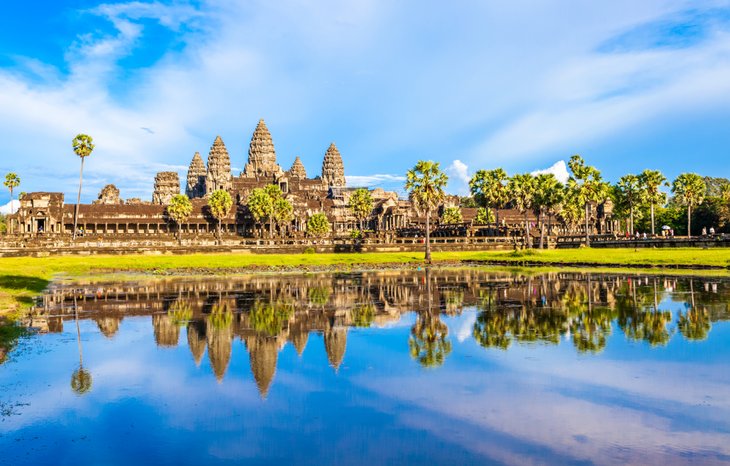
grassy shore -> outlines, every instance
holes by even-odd
[[[144,255],[109,256],[77,256],[34,258],[0,258],[0,313],[21,309],[31,303],[32,297],[41,293],[54,277],[61,275],[70,277],[115,272],[175,273],[236,272],[248,270],[268,270],[272,271],[320,269],[328,267],[334,270],[375,267],[387,264],[418,265],[423,263],[423,253],[339,253],[335,254],[280,254],[266,255],[244,254]],[[604,267],[714,268],[727,270],[730,265],[730,249],[585,249],[534,251],[434,252],[433,257],[435,263],[479,263],[483,264]]]

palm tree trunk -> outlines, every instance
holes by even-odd
[[[589,229],[588,208],[588,203],[586,202],[584,207],[585,209],[585,232],[586,246],[590,248]]]
[[[426,212],[426,227],[425,240],[426,244],[425,251],[425,259],[428,264],[432,263],[431,262],[430,236],[430,208]]]
[[[499,236],[499,212],[498,208],[494,208],[495,214],[496,233],[496,236]],[[488,216],[487,219],[488,221]]]
[[[13,187],[11,186],[9,187],[10,195],[10,213],[13,213]],[[13,222],[9,220],[8,224],[7,229],[8,234],[13,234],[12,225],[13,227]]]
[[[75,207],[74,220],[74,224],[72,238],[74,241],[76,238],[77,226],[79,211],[80,198],[82,189],[82,180],[84,161],[85,157],[81,157],[80,179],[79,183],[79,187],[76,206]]]
[[[688,230],[687,235],[688,233],[688,238],[691,239],[691,204],[688,205],[687,214],[687,220]]]
[[[654,203],[652,202],[650,207],[651,217],[651,224],[652,228],[651,232],[653,237],[655,234],[655,226],[654,207]]]
[[[631,220],[631,236],[634,236],[635,231],[634,224],[634,206],[632,205],[629,209],[629,217]]]
[[[525,241],[525,248],[531,249],[532,244],[531,243],[530,238],[531,240],[530,233],[530,226],[528,218],[528,212],[526,209],[524,214],[525,220],[525,234],[526,232]]]
[[[539,245],[539,249],[543,249],[544,247],[544,215],[542,209],[540,209],[539,218],[540,236]]]
[[[77,331],[77,341],[78,345],[80,362],[80,366],[83,366],[82,343],[81,344],[80,333],[80,329],[78,319],[78,309],[76,301],[76,294],[74,291],[74,302],[75,320]]]

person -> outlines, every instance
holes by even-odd
[[[645,231],[643,234],[643,239],[646,240],[647,238],[647,234]]]
[[[635,238],[638,239],[640,238],[640,234],[637,230],[635,233]]]
[[[707,236],[707,231],[706,227],[703,227],[701,233],[702,237]]]
[[[714,236],[715,235],[715,231],[714,227],[710,227],[709,232],[710,236]]]

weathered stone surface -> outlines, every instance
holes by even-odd
[[[275,149],[271,135],[263,119],[260,119],[258,124],[252,136],[249,148],[249,154],[248,161],[241,176],[249,178],[272,178],[283,174],[283,171],[277,163]]]
[[[108,184],[101,190],[96,201],[93,202],[96,204],[113,205],[122,204],[120,197],[120,191],[116,186],[112,184]]]
[[[175,195],[180,194],[180,186],[179,177],[176,172],[159,172],[155,178],[154,192],[152,198],[152,204],[167,205]]]
[[[344,166],[341,155],[333,142],[327,150],[323,161],[322,170],[322,180],[325,185],[329,187],[345,187],[346,183],[344,172]]]
[[[206,192],[206,180],[207,172],[206,167],[202,158],[198,151],[194,155],[189,167],[187,178],[186,195],[191,199],[205,196]]]
[[[299,156],[297,156],[292,166],[288,172],[290,176],[302,179],[306,179],[307,176],[305,168]]]
[[[232,185],[231,180],[231,168],[230,157],[226,148],[220,136],[217,136],[210,150],[208,158],[208,166],[206,180],[206,193],[209,194],[217,190],[230,190]]]

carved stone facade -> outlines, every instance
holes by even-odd
[[[187,180],[186,195],[191,199],[205,196],[206,192],[206,182],[207,170],[204,162],[199,152],[196,151],[190,164],[187,176]]]
[[[176,172],[161,172],[156,175],[155,180],[154,190],[151,203],[159,205],[168,205],[174,195],[180,194],[180,186],[179,177]]]
[[[123,202],[120,198],[120,191],[116,186],[112,184],[108,184],[101,190],[96,201],[94,201],[95,204],[112,205],[122,204]]]
[[[345,187],[346,183],[344,172],[344,165],[339,151],[333,142],[327,150],[323,161],[322,170],[322,180],[325,185],[329,187]]]
[[[229,154],[220,136],[217,136],[210,150],[208,158],[208,163],[206,181],[206,193],[209,194],[217,190],[230,190],[232,185],[231,182],[231,166]]]

